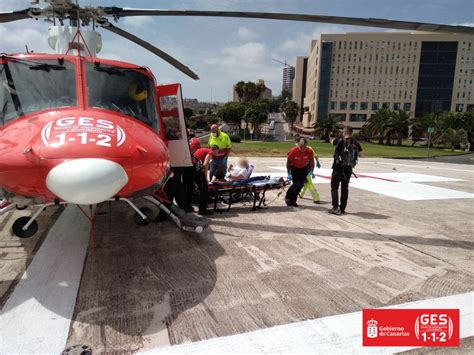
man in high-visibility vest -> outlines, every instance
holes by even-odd
[[[211,134],[208,141],[208,146],[211,147],[215,146],[219,148],[217,154],[213,155],[213,158],[210,164],[210,168],[209,170],[210,174],[209,178],[210,182],[214,176],[218,179],[224,179],[227,171],[227,161],[232,147],[230,137],[225,133],[220,130],[218,124],[211,125]]]

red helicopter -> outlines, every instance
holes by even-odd
[[[99,26],[144,47],[195,80],[199,77],[186,66],[153,45],[113,25],[107,18],[117,19],[127,16],[199,16],[234,17],[303,21],[427,31],[474,33],[471,27],[455,26],[374,19],[294,14],[216,11],[131,9],[115,7],[82,7],[70,0],[46,0],[46,8],[32,8],[0,14],[0,23],[32,18],[43,18],[54,23],[49,29],[48,41],[56,54],[0,54],[0,194],[9,202],[0,203],[0,214],[29,205],[38,206],[32,217],[20,217],[13,224],[13,234],[24,238],[33,236],[39,228],[36,219],[46,207],[59,204],[96,205],[106,201],[124,201],[134,209],[139,223],[151,222],[150,210],[136,207],[135,201],[143,198],[167,210],[153,192],[160,188],[170,176],[171,168],[192,166],[184,118],[180,84],[157,85],[156,79],[148,68],[128,63],[96,58],[102,46],[100,34],[94,30]],[[179,218],[170,214],[179,225]],[[69,20],[69,27],[63,24]]]

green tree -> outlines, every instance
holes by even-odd
[[[269,110],[269,113],[278,112],[279,112],[280,108],[280,101],[272,98],[273,99],[265,99],[259,100],[259,102],[264,103],[268,106]]]
[[[435,128],[437,127],[437,123],[439,119],[439,114],[437,113],[429,113],[419,117],[413,118],[412,121],[412,128],[413,136],[422,137],[427,137],[428,133],[428,128]]]
[[[388,125],[386,131],[386,133],[390,138],[392,134],[397,138],[397,145],[400,146],[402,145],[403,139],[408,137],[409,128],[411,123],[410,113],[404,110],[396,110],[390,112]]]
[[[245,83],[244,81],[240,81],[235,84],[235,90],[239,99],[239,101],[242,101],[244,96],[245,90]]]
[[[239,82],[235,84],[235,90],[240,102],[245,102],[245,103],[257,101],[262,93],[266,90],[266,86],[262,83],[256,84],[252,82],[248,81],[248,82],[239,81]]]
[[[452,128],[456,130],[459,129],[465,128],[465,124],[462,113],[445,112],[441,113],[440,112],[437,122],[437,127],[439,131],[443,132],[449,128]]]
[[[465,131],[466,129],[468,142],[472,144],[473,146],[474,132],[474,110],[470,110],[462,114],[464,115],[463,116],[464,127]]]
[[[240,127],[241,120],[244,118],[246,108],[246,104],[238,102],[228,102],[219,110],[218,115],[222,120],[231,125]]]
[[[186,107],[185,109],[184,107],[183,114],[184,112],[184,117],[187,119],[191,118],[194,114],[193,110],[190,108]]]
[[[466,143],[467,139],[467,132],[463,129],[459,129],[447,128],[443,133],[441,138],[443,143],[450,146],[451,150],[454,151],[456,145],[464,143]]]
[[[384,138],[390,121],[391,115],[391,111],[388,109],[380,109],[370,116],[370,117],[365,123],[363,127],[365,134],[372,138],[378,137],[378,144],[384,145]]]
[[[325,116],[319,117],[317,119],[313,126],[315,133],[321,136],[321,137],[326,143],[330,143],[330,136],[337,135],[338,131],[342,128],[342,124],[338,121],[337,121],[335,117],[326,115]]]
[[[288,89],[284,88],[279,96],[280,106],[285,102],[288,101],[292,100],[292,94]]]
[[[265,122],[266,122],[267,118],[267,111],[265,110],[265,106],[260,104],[251,104],[247,106],[247,107],[244,114],[244,118],[247,123],[251,123],[254,127],[254,131],[258,134],[260,131],[260,125]]]
[[[293,125],[299,113],[299,108],[297,103],[293,101],[287,101],[282,107],[283,112],[285,113],[286,117],[287,120],[290,125],[290,128],[293,128]]]

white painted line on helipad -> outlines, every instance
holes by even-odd
[[[450,163],[448,163],[434,162],[434,164],[429,166],[425,165],[419,165],[415,163],[414,164],[410,164],[390,163],[381,161],[372,162],[375,163],[373,164],[380,165],[401,166],[415,168],[434,169],[450,171],[457,171],[474,173],[474,167],[471,169],[457,169],[439,166],[433,165],[436,164],[448,164]],[[450,166],[457,165],[462,165],[460,164],[449,164],[452,165]],[[464,164],[463,166],[464,166],[468,167],[469,165]]]
[[[411,349],[415,347],[362,347],[362,312],[356,312],[347,314],[326,317],[313,320],[298,322],[269,328],[247,333],[210,339],[193,343],[182,344],[166,348],[160,348],[145,352],[142,354],[214,354],[235,353],[258,354],[340,354],[367,353],[372,354],[376,353],[381,354],[393,353]],[[474,309],[473,304],[474,292],[457,295],[418,301],[387,307],[388,308],[406,309],[415,308],[421,309],[428,308],[460,309],[460,335],[462,339],[474,335]]]
[[[463,181],[465,180],[446,177],[432,175],[412,173],[365,173],[356,171],[357,179],[354,175],[350,181],[350,186],[359,189],[407,201],[438,200],[461,199],[474,198],[474,193],[435,186],[422,184],[424,182],[450,182]],[[322,168],[314,170],[316,177],[312,180],[316,185],[330,183],[332,173],[332,169]],[[286,177],[286,167],[273,166],[269,167],[279,172],[268,172],[264,173],[256,172],[255,175],[271,175],[279,177]]]
[[[73,314],[89,239],[90,224],[76,206],[67,206],[52,228],[21,279],[6,303],[0,315],[0,354],[49,353],[59,354],[63,351],[66,344],[71,321]]]

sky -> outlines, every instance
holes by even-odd
[[[339,33],[359,31],[384,31],[380,29],[362,27],[269,20],[184,17],[137,17],[120,19],[116,25],[148,41],[184,63],[200,76],[200,80],[194,81],[146,50],[112,33],[102,30],[103,48],[98,57],[121,60],[147,66],[152,69],[159,84],[181,82],[184,97],[197,98],[201,101],[230,101],[232,97],[232,85],[239,80],[251,81],[262,78],[277,96],[281,91],[282,65],[273,61],[272,58],[294,64],[297,55],[307,55],[311,39],[317,39],[321,33]],[[341,16],[381,18],[474,26],[474,0],[257,0],[196,0],[190,1],[148,0],[79,0],[81,6],[113,6],[143,8],[250,11],[281,12]],[[0,24],[0,52],[23,52],[26,45],[36,52],[52,52],[47,43],[48,22],[23,19],[14,23]],[[0,0],[0,12],[26,8],[30,6],[30,0]]]

